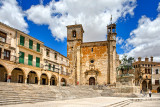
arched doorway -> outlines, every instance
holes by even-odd
[[[89,85],[95,85],[95,78],[94,77],[90,77],[89,80]]]
[[[157,93],[160,93],[160,87],[157,88]]]
[[[48,85],[48,77],[44,72],[41,76],[41,83],[40,81],[41,85]]]
[[[53,75],[50,80],[50,85],[57,85],[57,81],[56,76]]]
[[[0,65],[0,81],[3,82],[7,82],[7,72],[6,68],[2,65]]]
[[[37,75],[35,71],[30,71],[27,77],[27,83],[32,84],[38,84],[38,79]]]
[[[144,81],[142,83],[142,89],[143,91],[147,91],[147,83],[148,82]]]
[[[66,81],[63,77],[61,80],[61,82],[62,86],[66,86]]]
[[[18,68],[14,68],[11,74],[11,82],[20,83],[24,83],[24,74],[22,69]]]
[[[152,85],[150,80],[148,84],[148,89],[152,90],[150,89],[152,89]]]

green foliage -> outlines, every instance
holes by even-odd
[[[134,60],[134,58],[133,57],[129,57],[128,59],[127,55],[124,55],[121,61],[121,63],[119,67],[117,67],[117,71],[120,71],[121,70],[123,75],[124,71],[127,71],[127,74],[130,69],[133,69],[132,64],[132,63]]]

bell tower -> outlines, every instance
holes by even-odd
[[[74,24],[76,25],[71,25],[67,26],[67,56],[69,59],[70,66],[72,73],[71,79],[72,77],[72,83],[75,85],[79,85],[81,80],[80,79],[80,74],[81,76],[80,70],[81,66],[80,68],[81,64],[80,66],[81,58],[80,59],[81,55],[81,51],[80,47],[82,42],[83,42],[83,35],[84,31],[82,25],[80,24]]]
[[[107,26],[107,40],[110,41],[111,40],[112,41],[116,41],[116,34],[117,36],[116,29],[116,24],[111,24]]]
[[[116,62],[116,34],[117,36],[116,29],[116,24],[112,24],[112,21],[111,24],[107,26],[107,34],[108,48],[108,64],[107,79],[107,83],[110,84],[114,84],[116,81],[116,66],[115,68]]]

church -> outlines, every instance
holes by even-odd
[[[80,24],[74,24],[76,25],[71,25],[67,26],[67,57],[69,60],[70,68],[72,72],[72,74],[69,78],[71,84],[76,85],[98,85],[115,84],[116,82],[116,69],[119,65],[119,56],[116,51],[116,34],[117,36],[116,29],[116,24],[111,24],[107,26],[107,39],[106,41],[88,42],[83,42],[83,32],[84,34],[83,26]]]

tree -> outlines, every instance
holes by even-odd
[[[126,70],[128,75],[128,71],[131,69],[133,69],[132,64],[132,63],[134,60],[134,58],[132,57],[127,58],[127,55],[124,55],[121,61],[121,63],[119,67],[117,67],[117,71],[120,71],[121,69],[123,75],[124,74],[124,70],[125,72]]]

